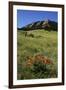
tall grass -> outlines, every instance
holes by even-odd
[[[57,32],[53,31],[49,31],[51,32],[45,30],[41,30],[25,31],[21,31],[21,30],[19,31],[18,29],[17,34],[17,79],[31,79],[35,78],[33,79],[38,78],[53,78],[57,77],[57,68],[58,70],[57,65]],[[40,54],[46,56],[46,57],[51,59],[53,61],[54,65],[52,66],[53,70],[51,68],[51,65],[49,66],[47,65],[46,67],[50,67],[50,68],[47,69],[47,68],[46,69],[46,71],[45,73],[43,69],[43,72],[41,69],[40,72],[36,73],[34,72],[39,71],[35,69],[36,66],[38,67],[40,66],[39,63],[35,66],[35,64],[34,64],[30,67],[28,67],[26,66],[27,56],[34,56],[38,54]],[[45,66],[40,62],[41,66],[44,68]],[[27,34],[29,35],[25,36],[25,32],[29,33]],[[34,37],[33,37],[29,34],[33,34]],[[48,75],[49,73],[49,77]]]

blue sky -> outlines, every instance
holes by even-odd
[[[26,25],[36,21],[47,20],[47,19],[58,22],[58,13],[57,12],[49,11],[41,11],[27,10],[17,10],[17,27],[20,28]]]

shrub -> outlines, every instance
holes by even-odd
[[[29,32],[25,32],[25,36],[34,37],[34,34],[33,34]]]
[[[50,65],[45,64],[40,61],[38,61],[33,64],[32,72],[34,73],[35,77],[40,78],[50,78],[51,77],[51,73],[52,69],[51,70],[51,65]],[[49,69],[48,67],[49,66]]]

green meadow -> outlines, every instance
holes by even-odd
[[[17,30],[17,79],[20,80],[29,79],[33,79],[48,78],[56,78],[57,76],[57,69],[58,71],[57,62],[58,58],[57,57],[57,51],[58,41],[57,41],[58,39],[57,34],[59,34],[55,31],[51,31],[43,30],[44,29],[40,30],[40,29],[38,30],[33,30],[27,31]],[[44,56],[51,60],[53,63],[54,64],[47,64],[40,62],[42,61],[35,62],[29,66],[27,64],[27,59],[28,61],[27,57],[32,57],[32,58],[39,54]]]

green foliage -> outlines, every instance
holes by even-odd
[[[57,55],[57,43],[58,45],[57,40],[57,32],[55,31],[51,31],[51,32],[43,30],[39,30],[27,31],[27,33],[31,33],[26,36],[25,35],[26,31],[24,31],[18,30],[17,35],[17,79],[30,79],[45,78],[53,78],[57,77],[57,69],[58,71],[57,64],[57,58],[58,60]],[[27,67],[26,64],[27,61],[26,57],[29,56],[33,56],[37,54],[41,54],[45,56],[46,56],[52,60],[54,64],[52,65],[46,65],[40,62],[35,62],[31,67]],[[31,34],[34,36],[33,38],[31,35]]]
[[[39,61],[38,61],[34,63],[33,66],[33,72],[36,73],[43,72],[47,71],[47,65]]]
[[[52,69],[52,65],[48,65],[41,62],[36,62],[33,64],[33,68],[32,71],[37,78],[51,78],[52,72],[51,73]],[[55,75],[56,78],[56,73],[58,72],[55,72],[54,76]]]

